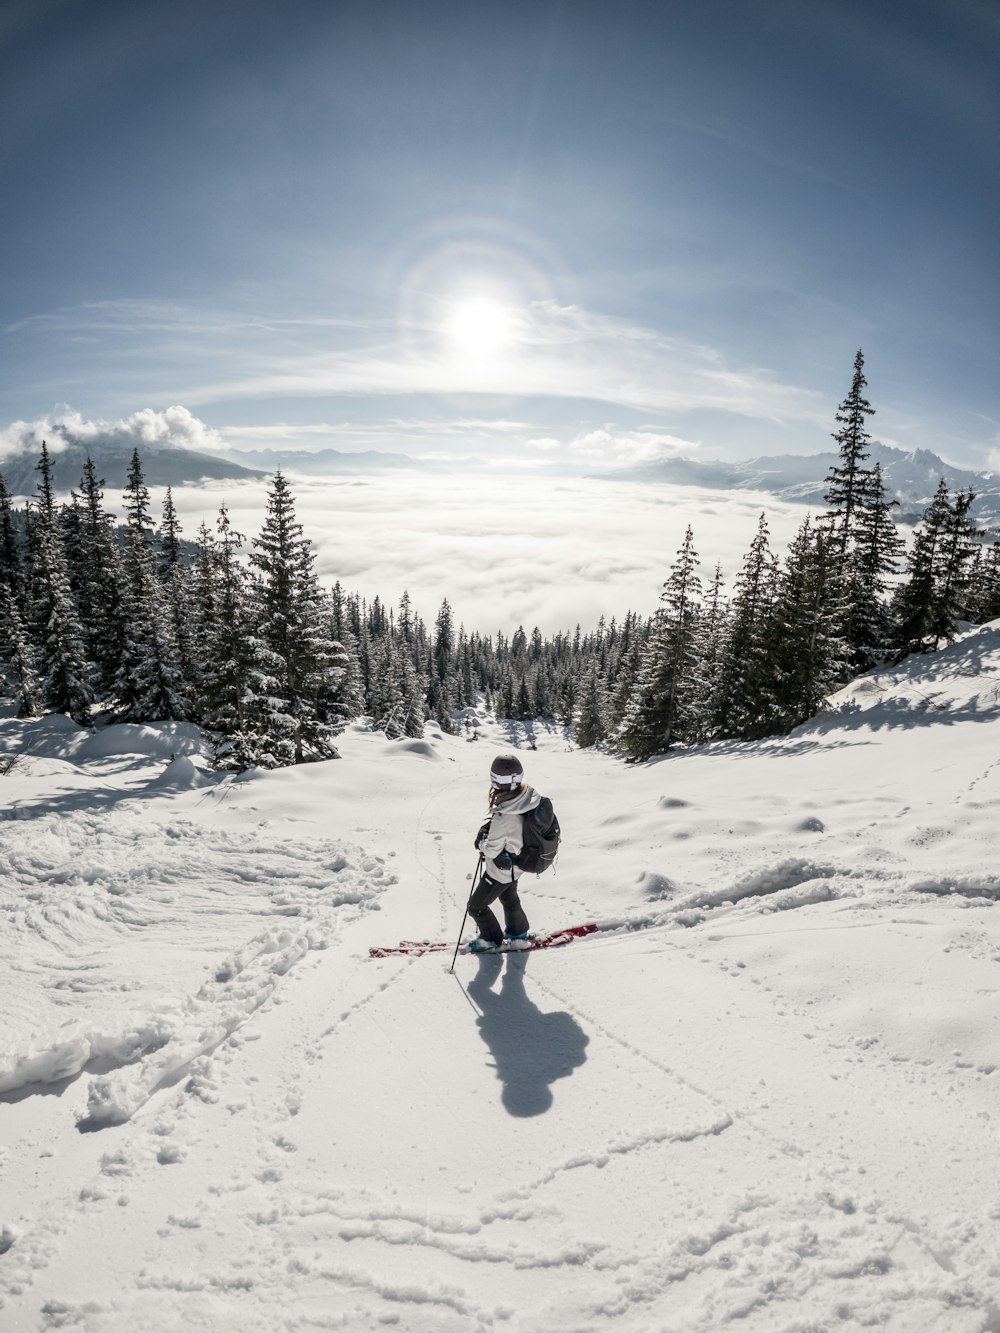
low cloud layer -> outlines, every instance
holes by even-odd
[[[676,455],[690,455],[700,448],[699,442],[686,440],[673,435],[650,430],[622,431],[610,426],[578,436],[571,442],[570,449],[575,456],[595,463],[607,463],[625,465],[654,462]]]
[[[88,449],[100,444],[119,448],[160,449],[174,447],[213,453],[223,448],[224,443],[219,433],[182,406],[172,406],[162,411],[146,408],[115,422],[87,419],[69,408],[33,422],[17,421],[0,430],[0,459],[25,454],[37,454],[44,439],[51,453],[59,453],[74,444]]]
[[[702,560],[701,572],[707,581],[718,559],[730,584],[753,537],[761,509],[766,507],[776,550],[782,550],[804,517],[804,508],[751,493],[734,494],[681,487],[510,476],[501,481],[462,475],[426,478],[410,474],[320,481],[293,479],[297,516],[317,549],[317,567],[326,586],[339,579],[346,589],[395,605],[405,588],[423,616],[431,622],[445,595],[466,627],[490,633],[537,625],[545,632],[595,624],[600,615],[620,617],[628,609],[651,614],[690,522]],[[258,533],[264,515],[265,491],[258,483],[238,482],[174,489],[174,500],[190,537],[203,519],[213,525],[219,504],[225,500],[235,527],[249,538]]]

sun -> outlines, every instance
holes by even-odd
[[[510,310],[500,301],[490,296],[463,297],[453,303],[444,321],[444,331],[452,352],[462,359],[478,361],[496,356],[508,349],[514,341],[514,322]]]

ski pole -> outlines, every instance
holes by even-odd
[[[485,860],[481,852],[472,886],[460,929],[456,946],[449,972],[453,973],[455,963],[457,959],[457,954],[460,947],[462,935],[469,912],[469,906],[471,902],[471,898],[475,891],[478,880],[482,872],[482,867]]]

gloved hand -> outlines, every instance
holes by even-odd
[[[477,850],[481,850],[481,844],[488,834],[490,827],[491,821],[487,820],[480,828],[477,833],[474,840],[474,846]]]
[[[506,869],[510,869],[514,864],[512,856],[507,850],[502,851],[493,858],[494,862],[499,868]]]

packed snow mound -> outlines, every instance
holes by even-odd
[[[161,773],[152,779],[148,785],[151,788],[168,788],[183,789],[202,786],[213,779],[196,766],[191,758],[182,755],[172,759]]]
[[[61,760],[83,765],[99,759],[139,756],[167,761],[177,756],[210,756],[212,747],[204,732],[196,724],[185,722],[165,722],[146,724],[120,723],[94,729],[83,728],[64,714],[48,714],[41,718],[25,720],[0,718],[0,754],[15,758]]]
[[[443,762],[443,757],[435,746],[425,739],[400,739],[392,742],[392,753],[399,754],[411,755],[439,762]]]
[[[29,756],[50,759],[69,759],[74,756],[80,744],[92,734],[64,714],[48,714],[41,718],[24,720],[9,717],[0,720],[0,753],[10,757]]]
[[[796,734],[855,724],[872,728],[920,725],[937,722],[953,723],[960,720],[994,721],[1000,718],[1000,619],[971,629],[934,654],[912,654],[896,666],[871,672],[857,679],[832,696],[818,718],[798,729]]]
[[[211,754],[211,746],[201,729],[191,722],[162,722],[149,724],[115,724],[87,734],[76,750],[74,758],[79,762],[88,762],[95,759],[137,755],[152,759],[172,760],[177,756],[207,755]]]

